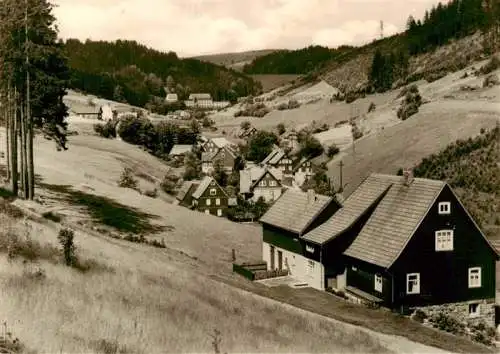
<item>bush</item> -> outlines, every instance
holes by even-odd
[[[137,188],[138,184],[138,180],[134,178],[133,170],[128,167],[125,167],[118,182],[118,186],[124,188],[138,189]]]
[[[372,102],[371,102],[368,109],[368,113],[375,111],[376,107],[376,105]]]
[[[300,155],[304,157],[315,157],[321,155],[324,151],[324,149],[320,142],[313,136],[311,135],[307,135],[301,143]]]
[[[281,135],[285,133],[286,131],[285,125],[283,123],[279,123],[276,128],[277,128],[277,131],[279,135]]]
[[[405,120],[414,114],[418,113],[419,108],[422,104],[422,98],[419,93],[417,85],[412,85],[408,88],[401,91],[405,93],[405,98],[401,104],[401,105],[397,112],[397,116],[402,120]]]
[[[497,56],[493,56],[490,60],[489,62],[479,69],[477,73],[480,75],[483,75],[488,74],[500,68],[500,60]]]
[[[490,74],[492,75],[488,75],[483,81],[483,85],[482,83],[483,88],[490,87],[492,87],[500,84],[500,82],[499,77],[495,74]]]
[[[237,111],[234,115],[234,117],[244,116],[253,117],[259,117],[259,118],[263,117],[270,112],[270,111],[264,103],[255,103],[257,104],[246,105],[245,109]]]
[[[160,185],[160,186],[164,192],[171,195],[175,194],[176,189],[179,178],[178,176],[171,174],[167,174],[162,181]]]
[[[151,190],[145,190],[143,194],[151,198],[156,198],[158,195],[158,190],[155,188]]]
[[[356,124],[353,124],[351,128],[352,135],[354,140],[356,140],[362,137],[363,135],[362,131],[359,128]]]
[[[448,315],[441,312],[436,315],[432,316],[429,320],[433,325],[435,327],[442,330],[452,333],[456,335],[463,335],[465,332],[465,325],[457,320],[457,319],[449,315]]]
[[[74,244],[74,231],[69,229],[65,228],[59,231],[58,238],[59,242],[63,248],[63,255],[66,266],[75,266],[77,263],[76,252],[76,248]]]
[[[96,133],[100,136],[106,138],[116,138],[116,133],[117,135],[116,128],[116,123],[112,121],[109,121],[104,124],[94,124],[93,128]]]
[[[204,128],[208,128],[213,126],[215,122],[206,116],[203,118],[202,125]]]
[[[339,148],[334,144],[332,144],[332,145],[328,147],[327,151],[327,155],[330,159],[331,158],[336,155],[339,151]]]
[[[51,211],[50,211],[42,214],[42,217],[49,220],[56,222],[60,222],[62,218],[61,217],[61,216]]]
[[[420,323],[423,323],[425,319],[427,319],[428,316],[422,310],[418,309],[412,314],[411,318],[416,321]]]

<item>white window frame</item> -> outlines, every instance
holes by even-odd
[[[217,194],[217,190],[215,188],[211,188],[210,191],[210,195],[213,196],[211,195],[216,195]]]
[[[211,205],[211,201],[208,197],[206,200],[206,205],[209,206]]]
[[[470,303],[469,306],[469,310],[468,308],[469,313],[469,317],[475,318],[474,317],[480,317],[481,307],[480,303]],[[472,310],[475,306],[475,310],[476,311]]]
[[[269,182],[269,186],[273,187],[277,186],[277,185],[276,181],[273,180]]]
[[[259,182],[259,186],[264,187],[266,187],[266,182],[267,181],[263,180]]]
[[[451,214],[451,203],[449,202],[442,202],[438,203],[438,213],[441,215],[446,215]]]
[[[383,285],[383,279],[381,275],[377,274],[375,274],[374,279],[374,287],[375,291],[382,293]]]
[[[420,273],[408,273],[406,279],[406,293],[410,295],[413,294],[420,294]],[[415,284],[412,290],[410,292],[410,285],[409,287],[410,281],[410,277],[415,277]]]
[[[453,230],[446,229],[448,230],[441,230],[435,231],[435,251],[453,251],[454,238],[454,234]]]
[[[314,247],[307,245],[306,246],[306,251],[310,253],[314,253]]]
[[[205,214],[210,214],[210,210],[209,209],[205,209]]]
[[[308,270],[311,274],[314,270],[315,264],[314,264],[315,262],[311,260],[308,260]]]
[[[222,216],[222,209],[217,209],[217,216]]]
[[[480,288],[482,284],[481,273],[481,267],[470,267],[472,268],[468,268],[468,287],[471,288]]]
[[[220,198],[216,198],[215,204],[218,206],[222,203],[221,202]]]

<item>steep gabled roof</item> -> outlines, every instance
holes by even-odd
[[[184,154],[190,152],[192,149],[192,145],[189,145],[177,144],[173,146],[169,154],[170,155],[172,156]]]
[[[282,171],[274,168],[263,168],[263,170],[259,176],[253,181],[251,188],[252,190],[259,183],[261,179],[265,177],[266,174],[269,174],[276,180],[281,184],[282,176]]]
[[[336,237],[353,225],[374,203],[382,197],[385,192],[389,189],[393,182],[377,175],[371,175],[343,202],[343,206],[328,220],[323,224],[306,234],[303,238],[308,241],[319,244],[323,244]]]
[[[391,186],[370,217],[357,237],[343,254],[388,269],[396,260],[403,250],[445,186],[446,182],[420,178],[415,178],[409,186],[404,185],[404,177],[377,174],[373,174],[363,183],[360,188],[371,179],[375,178],[387,181]]]
[[[219,148],[221,148],[228,145],[232,145],[232,143],[225,138],[223,137],[220,137],[216,138],[211,138],[210,140]]]
[[[213,182],[221,189],[226,196],[227,196],[227,194],[223,188],[211,177],[206,175],[197,188],[193,193],[192,197],[196,199],[200,198],[201,196],[206,190],[210,185]]]
[[[311,160],[311,158],[303,157],[300,160],[296,161],[294,165],[293,172],[295,172],[305,163]]]
[[[215,156],[216,156],[217,152],[203,152],[201,156],[201,161],[204,162],[211,162]]]
[[[274,163],[278,162],[281,157],[285,155],[284,151],[280,148],[276,146],[274,146],[272,151],[268,154],[264,160],[262,160],[260,164],[264,165],[269,164],[274,164],[270,161],[277,161]],[[279,156],[278,160],[275,159]]]
[[[316,218],[334,199],[330,197],[316,194],[310,201],[310,194],[297,190],[289,189],[282,194],[265,214],[261,217],[260,222],[284,229],[295,233],[302,234],[307,228]]]
[[[189,95],[189,100],[195,100],[193,99],[202,100],[210,100],[212,99],[210,94],[208,93],[193,93]]]
[[[253,188],[258,181],[268,172],[277,180],[281,183],[282,178],[283,178],[281,170],[273,168],[268,168],[255,166],[240,171],[240,193],[250,193]]]
[[[177,194],[176,199],[180,201],[183,201],[186,197],[192,188],[193,187],[197,186],[200,182],[201,181],[185,181]]]

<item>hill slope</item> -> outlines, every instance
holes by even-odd
[[[64,45],[65,53],[68,58],[71,71],[71,88],[81,90],[100,97],[128,103],[132,105],[143,107],[155,97],[163,101],[165,97],[165,87],[174,90],[184,100],[189,93],[202,92],[210,92],[215,100],[234,99],[239,96],[255,93],[260,89],[260,85],[247,76],[217,65],[195,59],[180,59],[174,52],[164,53],[148,48],[133,41],[123,41],[119,40],[114,42],[92,41],[81,42],[74,39],[68,39]]]
[[[499,42],[494,42],[490,36],[478,38],[478,32],[489,33],[488,30],[497,26],[500,18],[500,6],[494,5],[487,7],[482,0],[473,0],[467,1],[453,0],[443,4],[438,4],[427,11],[423,19],[416,20],[411,16],[407,19],[407,31],[358,47],[342,47],[335,49],[320,47],[309,47],[293,51],[279,51],[258,58],[244,68],[244,72],[255,74],[307,74],[312,78],[319,77],[345,92],[356,90],[365,90],[370,88],[369,77],[375,53],[379,52],[386,57],[387,65],[382,65],[383,75],[389,82],[387,89],[393,84],[399,86],[409,81],[417,80],[423,77],[433,80],[437,77],[445,75],[448,70],[453,71],[464,67],[485,52],[490,53],[498,48]],[[476,34],[473,43],[459,40]],[[449,45],[444,53],[438,49],[446,45]],[[408,68],[407,57],[411,57]]]
[[[415,176],[429,178],[445,180],[453,187],[467,208],[489,237],[495,239],[498,244],[500,240],[500,125],[494,129],[476,137],[454,142],[438,153],[423,159],[414,169]]]
[[[41,180],[36,192],[43,197],[43,204],[18,200],[14,203],[26,210],[41,212],[51,211],[63,217],[62,225],[74,228],[77,255],[88,267],[84,273],[61,264],[56,238],[59,225],[32,216],[26,223],[3,217],[4,231],[0,232],[0,243],[4,245],[18,233],[17,248],[11,248],[11,253],[20,257],[9,260],[0,253],[0,309],[9,329],[27,348],[39,352],[116,352],[150,353],[171,352],[212,352],[211,336],[217,328],[221,334],[221,350],[233,352],[321,352],[326,351],[369,352],[441,352],[397,337],[379,334],[306,312],[241,290],[218,281],[216,277],[224,277],[236,284],[247,284],[247,280],[231,275],[230,259],[231,249],[235,248],[239,262],[260,257],[260,228],[235,224],[223,219],[195,212],[138,194],[135,190],[116,187],[116,180],[122,165],[137,165],[142,173],[153,174],[164,168],[161,163],[135,147],[122,142],[81,135],[70,137],[70,149],[55,158],[52,143],[37,137],[36,167]],[[166,226],[164,230],[149,231],[148,238],[162,238],[168,247],[161,249],[111,238],[109,229],[104,226],[112,220],[118,221],[112,232],[130,222],[130,217],[143,226],[150,223]],[[96,210],[113,214],[111,218],[99,220]],[[30,250],[30,260],[22,262],[22,250]],[[70,184],[74,189],[66,188],[62,184]]]
[[[278,50],[274,49],[266,49],[260,50],[229,53],[222,53],[207,55],[196,56],[192,58],[198,60],[212,63],[218,65],[223,66],[237,70],[242,70],[243,66],[251,62],[257,58],[270,54]]]

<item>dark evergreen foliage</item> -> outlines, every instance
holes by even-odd
[[[326,47],[312,45],[305,48],[297,50],[283,50],[274,52],[257,58],[250,63],[244,66],[243,71],[248,74],[306,74],[321,67],[326,63],[338,57],[352,47],[341,47],[337,49],[330,49]]]
[[[240,73],[223,67],[193,59],[181,59],[173,52],[165,53],[151,49],[134,41],[118,40],[114,42],[88,40],[84,42],[74,39],[68,39],[64,44],[64,49],[69,61],[71,71],[70,88],[81,90],[108,99],[120,101],[142,107],[158,98],[164,99],[167,87],[170,92],[177,93],[180,99],[186,99],[189,93],[204,92],[210,93],[215,100],[233,100],[238,97],[256,93],[261,89],[260,84]]]

